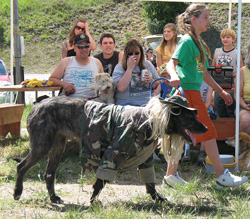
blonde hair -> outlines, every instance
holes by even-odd
[[[175,24],[173,23],[169,23],[165,25],[163,29],[163,33],[166,28],[167,28],[174,32],[176,32],[176,33],[173,37],[171,41],[171,47],[172,47],[173,44],[175,44],[176,46],[177,42],[177,29]],[[160,50],[163,51],[164,51],[164,47],[166,46],[168,42],[165,40],[164,33],[163,36],[160,46]],[[171,48],[170,47],[170,49],[171,52]]]
[[[220,33],[220,38],[227,36],[230,36],[234,39],[236,39],[236,35],[235,31],[229,28],[222,30],[221,35]]]
[[[192,25],[191,22],[193,16],[197,17],[197,18],[202,14],[204,10],[209,10],[209,7],[203,4],[191,4],[185,11],[185,12],[178,16],[177,19],[178,29],[181,34],[183,34],[188,33],[194,41],[197,47],[200,52],[201,62],[203,67],[205,67],[205,62],[206,58],[205,54],[206,53],[209,58],[211,58],[211,54],[210,50],[207,45],[202,39],[200,36],[196,35],[195,30]],[[205,49],[205,52],[204,54],[203,45]]]

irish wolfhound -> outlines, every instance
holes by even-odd
[[[48,156],[48,164],[44,175],[51,202],[61,202],[61,198],[55,194],[54,186],[55,174],[64,150],[65,150],[66,140],[71,137],[78,138],[80,147],[80,153],[84,173],[94,170],[96,173],[97,180],[93,186],[94,190],[91,199],[91,204],[107,182],[113,181],[116,173],[125,171],[135,167],[139,167],[139,174],[141,179],[146,185],[146,190],[154,200],[165,201],[155,190],[155,176],[153,164],[153,153],[159,143],[159,139],[168,139],[175,135],[169,147],[168,155],[173,154],[175,158],[182,149],[184,140],[191,142],[195,140],[192,133],[201,134],[205,133],[207,129],[204,125],[197,120],[197,110],[188,107],[188,103],[185,98],[178,96],[174,96],[166,100],[155,97],[144,107],[119,106],[111,104],[107,105],[93,101],[87,101],[80,99],[68,97],[56,97],[47,99],[35,105],[28,116],[27,125],[30,137],[30,151],[26,157],[17,166],[17,177],[14,192],[14,199],[18,200],[22,194],[23,186],[23,178],[26,172],[42,158],[46,155]],[[176,136],[183,140],[175,145]]]

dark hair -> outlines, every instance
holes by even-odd
[[[112,34],[108,33],[103,33],[100,38],[100,42],[98,43],[102,44],[103,39],[106,38],[112,38],[114,42],[115,45],[115,38]]]
[[[86,20],[82,18],[80,18],[76,20],[75,21],[69,35],[69,45],[72,46],[74,41],[75,35],[75,31],[74,33],[75,27],[76,27],[78,22],[85,23],[86,23]],[[85,30],[84,33],[85,34],[86,34]]]
[[[200,52],[202,66],[205,67],[205,55],[203,49],[203,45],[206,53],[210,59],[211,54],[210,50],[206,44],[202,39],[201,37],[196,35],[195,31],[191,23],[192,17],[194,16],[198,18],[203,12],[205,10],[209,10],[209,7],[203,4],[192,4],[185,10],[186,11],[177,17],[178,28],[179,32],[183,34],[187,33],[191,36]]]
[[[124,49],[124,53],[122,61],[122,66],[125,71],[127,70],[127,65],[128,53],[135,50],[137,48],[141,49],[140,50],[141,55],[140,58],[138,65],[140,69],[141,70],[146,68],[145,61],[144,52],[142,47],[138,40],[134,39],[130,39],[127,43]]]

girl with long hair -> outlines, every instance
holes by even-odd
[[[239,186],[247,181],[247,177],[239,177],[231,174],[229,170],[224,168],[220,159],[216,141],[217,133],[215,128],[209,116],[208,112],[200,94],[200,88],[203,80],[215,90],[224,99],[226,104],[230,105],[233,101],[231,96],[218,85],[207,71],[209,64],[206,56],[210,56],[210,50],[200,36],[200,34],[208,29],[210,23],[209,18],[210,13],[208,6],[201,4],[191,4],[186,10],[185,12],[178,16],[178,29],[180,33],[185,34],[178,43],[176,50],[171,59],[167,65],[167,69],[171,76],[171,85],[176,88],[180,86],[183,88],[185,96],[189,103],[189,107],[196,108],[198,111],[197,119],[208,127],[208,131],[203,135],[195,135],[196,139],[196,142],[205,142],[205,149],[209,159],[216,173],[216,185],[219,189],[230,186],[230,187]],[[169,163],[166,175],[164,178],[164,182],[172,186],[174,186],[179,183],[186,183],[178,174],[177,170],[178,166],[178,161],[173,163]]]

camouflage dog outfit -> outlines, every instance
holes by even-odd
[[[152,132],[149,123],[145,122],[147,119],[143,112],[143,107],[120,106],[116,105],[107,105],[98,103],[91,101],[85,102],[84,109],[85,115],[81,122],[81,134],[82,138],[80,154],[83,168],[83,173],[88,173],[91,171],[96,171],[96,177],[103,180],[113,181],[117,172],[122,172],[137,167],[139,168],[139,173],[141,180],[145,183],[153,183],[155,180],[155,174],[153,164],[153,154],[158,144],[158,139],[147,140],[151,137]]]

